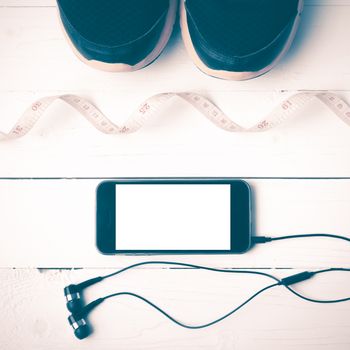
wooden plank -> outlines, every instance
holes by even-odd
[[[294,119],[274,130],[261,134],[233,134],[218,129],[182,101],[175,102],[164,109],[157,119],[135,134],[125,136],[107,136],[96,131],[79,115],[70,108],[58,103],[50,109],[45,117],[32,132],[23,139],[0,144],[1,177],[64,177],[167,176],[225,176],[248,177],[347,177],[350,172],[350,162],[343,160],[350,159],[350,129],[319,102],[314,102]],[[214,101],[227,107],[227,100],[233,102],[233,108],[225,108],[233,119],[245,125],[252,125],[262,117],[255,112],[256,104],[260,104],[263,115],[287,94],[263,93],[253,93],[255,104],[251,103],[252,93],[240,92],[231,97],[228,93],[219,93]],[[136,106],[118,105],[119,101],[113,99],[112,95],[99,92],[94,99],[107,115],[113,116],[117,110],[119,119],[113,119],[121,124]],[[17,93],[6,94],[3,104],[17,116],[33,98],[32,94],[26,94],[25,103],[15,105]],[[120,95],[129,100],[134,96],[137,101],[142,102],[142,96],[128,93]],[[8,129],[14,120],[8,118],[6,122]],[[350,101],[350,92],[344,96]],[[246,110],[242,112],[242,106],[247,106]]]
[[[94,249],[94,193],[98,180],[2,180],[0,184],[0,271],[1,349],[132,349],[264,349],[347,350],[350,344],[349,303],[334,305],[306,304],[280,288],[267,293],[232,318],[210,329],[190,332],[176,327],[141,303],[125,298],[106,303],[91,314],[90,321],[96,330],[89,340],[78,343],[67,323],[62,290],[65,285],[111,272],[107,269],[67,271],[6,269],[6,267],[119,267],[147,259],[139,257],[104,257]],[[169,90],[181,91],[187,89],[201,92],[212,99],[237,121],[250,126],[284,97],[297,91],[327,89],[336,90],[350,102],[349,37],[350,0],[307,0],[301,28],[292,50],[276,69],[264,77],[244,83],[226,82],[209,78],[197,71],[185,52],[177,29],[165,52],[156,63],[139,72],[122,75],[108,74],[92,70],[80,63],[71,52],[59,28],[54,0],[0,0],[0,101],[1,111],[0,130],[7,130],[33,100],[41,96],[73,92],[91,99],[116,122],[122,122],[137,105],[151,94]],[[316,102],[295,119],[279,129],[264,135],[229,135],[216,130],[184,104],[171,105],[143,131],[127,138],[107,137],[98,134],[68,108],[57,103],[27,138],[14,142],[0,144],[0,177],[158,176],[349,177],[349,130]],[[149,298],[183,321],[197,323],[211,321],[269,282],[262,278],[210,274],[204,271],[172,270],[150,267],[129,273],[89,289],[85,294],[87,302],[113,291],[134,291]],[[349,235],[350,180],[267,180],[250,179],[254,190],[256,234],[275,235],[321,231]],[[298,267],[304,270],[333,266],[349,267],[349,249],[346,243],[330,240],[312,239],[274,243],[258,247],[243,256],[165,257],[173,260],[226,267]],[[350,286],[347,275],[336,273],[305,282],[296,288],[308,296],[322,298],[345,297]],[[303,270],[266,270],[281,278]]]
[[[63,295],[63,287],[71,282],[75,283],[91,277],[110,272],[106,270],[50,271],[40,273],[35,270],[0,270],[0,279],[3,285],[0,290],[1,326],[1,348],[6,350],[25,349],[90,349],[94,348],[111,349],[205,349],[235,349],[239,350],[272,349],[292,349],[315,350],[323,349],[334,350],[347,350],[350,345],[349,331],[350,325],[349,317],[350,303],[327,305],[314,304],[299,300],[281,287],[268,291],[236,314],[216,326],[202,330],[186,330],[172,324],[161,315],[139,301],[124,297],[105,302],[90,314],[89,321],[95,330],[89,339],[80,342],[73,337],[73,332],[66,319],[68,312],[65,308]],[[159,269],[155,270],[144,269],[123,274],[118,278],[87,289],[85,293],[86,300],[90,301],[108,293],[120,291],[131,291],[141,294],[167,310],[179,320],[191,324],[198,324],[210,321],[227,312],[253,293],[271,282],[263,278],[256,277],[224,275],[200,271]],[[343,273],[335,273],[327,275],[320,276],[296,286],[298,291],[315,298],[337,298],[346,297],[350,287],[348,276]],[[299,272],[299,270],[270,271],[280,277]]]
[[[293,49],[281,65],[265,76],[249,82],[227,82],[208,77],[198,71],[187,56],[178,33],[174,35],[164,54],[156,63],[141,71],[131,74],[109,74],[93,70],[80,63],[71,52],[61,33],[55,8],[0,8],[0,41],[5,49],[0,57],[0,104],[2,108],[1,130],[8,130],[31,102],[40,96],[72,92],[83,95],[93,101],[116,122],[122,122],[147,96],[163,91],[181,91],[186,89],[201,92],[212,99],[236,121],[248,126],[261,119],[275,104],[296,91],[306,89],[335,89],[350,102],[350,76],[348,60],[350,49],[348,19],[350,15],[350,6],[307,6],[302,27]],[[24,139],[0,144],[1,175],[6,177],[71,176],[166,176],[170,175],[185,176],[192,175],[254,177],[341,177],[348,176],[350,169],[349,157],[350,147],[349,129],[318,103],[312,104],[294,120],[275,130],[262,135],[235,135],[216,130],[190,107],[182,103],[174,103],[166,108],[156,120],[139,133],[128,137],[108,137],[100,135],[70,109],[59,104],[54,106],[31,134]]]
[[[260,78],[245,82],[224,81],[206,76],[196,69],[186,53],[177,29],[164,53],[156,62],[145,69],[131,74],[113,74],[97,71],[83,65],[72,53],[63,36],[59,23],[56,8],[2,8],[0,14],[1,41],[6,49],[0,57],[2,79],[0,83],[0,90],[11,91],[15,85],[15,91],[97,91],[140,91],[150,94],[160,90],[203,90],[206,86],[208,91],[260,91],[297,90],[301,89],[316,90],[321,89],[348,90],[349,77],[348,54],[349,50],[347,21],[350,13],[350,6],[306,6],[301,27],[293,47],[281,64],[268,74]],[[337,18],[337,25],[334,25],[334,18]]]
[[[100,180],[0,180],[1,243],[0,254],[0,267],[116,267],[150,259],[149,257],[117,256],[105,256],[99,253],[95,246],[95,189]],[[252,187],[254,195],[254,219],[256,235],[277,236],[295,234],[320,232],[349,235],[350,218],[348,214],[350,203],[350,180],[256,180],[247,180]],[[299,267],[350,266],[349,253],[349,244],[340,240],[315,239],[276,242],[256,247],[246,254],[233,256],[156,256],[157,261],[163,259],[204,264],[210,263],[219,266],[262,267]]]

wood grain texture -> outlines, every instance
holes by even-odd
[[[15,142],[0,143],[0,330],[0,350],[45,349],[173,349],[253,350],[257,349],[318,350],[349,350],[350,344],[349,303],[334,305],[309,304],[299,300],[283,289],[271,290],[233,317],[210,329],[193,331],[178,328],[142,303],[126,298],[110,301],[92,313],[90,319],[95,331],[89,340],[82,342],[76,340],[66,320],[68,313],[64,306],[63,289],[65,285],[110,272],[106,267],[120,267],[147,259],[143,257],[105,257],[95,250],[94,216],[96,179],[67,179],[74,177],[171,176],[215,176],[254,177],[248,180],[254,191],[256,234],[276,236],[287,234],[322,231],[349,235],[350,180],[345,178],[350,176],[350,130],[318,102],[311,104],[293,120],[273,131],[259,135],[227,134],[214,128],[189,106],[177,102],[165,107],[157,119],[139,133],[128,137],[111,137],[100,135],[70,108],[57,102],[28,136]],[[177,27],[165,51],[157,61],[145,69],[131,74],[109,74],[93,70],[78,61],[66,43],[59,25],[54,0],[0,0],[0,130],[8,131],[26,107],[41,96],[70,93],[80,94],[92,101],[115,122],[122,122],[146,97],[159,92],[189,90],[199,92],[210,98],[237,122],[247,126],[252,125],[282,99],[298,91],[313,90],[333,90],[350,102],[350,0],[306,0],[302,23],[293,47],[277,68],[261,78],[245,82],[220,81],[206,76],[197,70],[186,53]],[[220,315],[269,282],[262,278],[223,275],[191,270],[154,268],[136,270],[88,289],[85,294],[87,302],[113,291],[136,291],[163,307],[180,320],[190,323],[207,322]],[[258,247],[243,256],[226,256],[170,257],[177,260],[221,267],[261,268],[281,278],[305,270],[330,267],[350,267],[349,250],[347,243],[330,240],[314,239],[273,243]],[[297,286],[298,290],[316,298],[340,298],[349,295],[350,281],[347,274],[337,273],[318,277]],[[56,177],[56,180],[19,180],[24,177]],[[47,267],[84,267],[79,270],[51,270]]]
[[[95,190],[101,180],[62,180],[0,180],[0,211],[2,215],[2,225],[4,229],[0,231],[1,246],[0,267],[113,267],[150,259],[146,257],[118,256],[104,256],[97,251],[95,244]],[[256,235],[279,236],[287,234],[327,232],[337,234],[349,235],[350,219],[348,212],[350,205],[350,180],[259,180],[248,179],[253,191],[255,229]],[[177,260],[218,266],[263,267],[318,267],[331,266],[350,267],[349,255],[350,247],[346,242],[319,238],[292,241],[276,242],[257,247],[246,254],[233,256],[194,256],[166,257]]]
[[[0,350],[35,349],[133,349],[198,349],[243,350],[268,349],[339,350],[347,350],[350,344],[349,329],[350,325],[349,320],[350,304],[330,305],[312,304],[299,300],[282,288],[271,290],[262,295],[235,315],[211,328],[193,331],[177,327],[146,305],[138,301],[125,297],[104,302],[100,307],[91,313],[89,320],[95,331],[90,338],[84,341],[76,340],[66,318],[68,314],[63,296],[63,287],[71,282],[77,282],[93,276],[110,272],[109,270],[47,271],[43,273],[33,270],[0,270],[2,285],[0,291],[1,325]],[[140,269],[131,272],[87,290],[85,294],[86,300],[90,301],[100,296],[119,291],[132,291],[141,294],[165,309],[178,319],[189,324],[199,324],[210,321],[227,312],[256,291],[270,283],[266,278],[237,276],[231,276],[200,271],[165,269]],[[344,297],[349,291],[350,279],[339,272],[330,275],[317,277],[297,287],[298,291],[315,298]],[[270,272],[280,277],[298,272],[298,270],[279,270]]]
[[[79,62],[69,48],[59,27],[56,10],[52,3],[47,7],[7,7],[4,1],[0,11],[0,40],[2,48],[0,58],[0,103],[2,107],[1,130],[8,130],[26,107],[38,97],[66,93],[81,94],[91,100],[116,122],[122,122],[144,99],[157,92],[190,90],[200,92],[214,101],[236,121],[249,127],[259,120],[282,99],[300,90],[334,90],[350,102],[350,51],[349,34],[350,2],[307,2],[301,27],[293,47],[280,65],[261,78],[245,82],[223,81],[206,76],[197,70],[186,53],[177,28],[164,53],[156,62],[145,69],[131,74],[110,74],[94,70]],[[350,162],[343,161],[350,158],[350,130],[319,103],[312,104],[295,119],[275,130],[261,135],[236,135],[217,130],[189,106],[176,102],[165,108],[156,120],[136,135],[110,137],[99,134],[70,108],[56,103],[29,136],[21,140],[0,144],[0,156],[2,160],[2,176],[16,177],[59,176],[65,177],[86,176],[188,176],[196,173],[203,176],[342,177],[350,175]]]

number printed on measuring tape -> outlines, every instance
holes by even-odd
[[[191,105],[216,126],[224,130],[232,132],[261,132],[269,130],[279,125],[284,122],[309,103],[314,99],[320,100],[337,116],[348,125],[350,126],[350,105],[334,93],[326,92],[304,92],[298,93],[283,101],[278,105],[261,121],[252,127],[245,128],[237,124],[231,119],[219,108],[206,98],[201,95],[190,92],[182,93],[163,93],[152,96],[140,105],[136,110],[126,121],[123,125],[119,126],[115,124],[108,118],[96,107],[84,98],[74,95],[65,95],[44,97],[35,102],[27,109],[8,133],[0,132],[0,140],[7,140],[21,137],[28,133],[34,126],[50,105],[57,100],[63,101],[71,106],[83,116],[97,129],[106,134],[125,134],[135,132],[145,125],[150,118],[156,114],[165,102],[173,98],[181,98]]]

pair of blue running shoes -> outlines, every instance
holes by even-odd
[[[179,13],[182,36],[186,48],[191,58],[201,71],[209,75],[223,79],[240,80],[250,79],[261,75],[272,69],[289,49],[296,34],[303,6],[303,0],[57,0],[61,21],[68,40],[78,57],[89,65],[102,70],[120,72],[138,70],[152,63],[160,55],[170,38],[177,15]]]

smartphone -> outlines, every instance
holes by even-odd
[[[251,246],[251,193],[249,185],[245,181],[228,179],[181,178],[165,179],[147,178],[143,179],[133,178],[101,182],[97,189],[96,221],[97,241],[97,248],[104,254],[234,254],[246,252]]]

